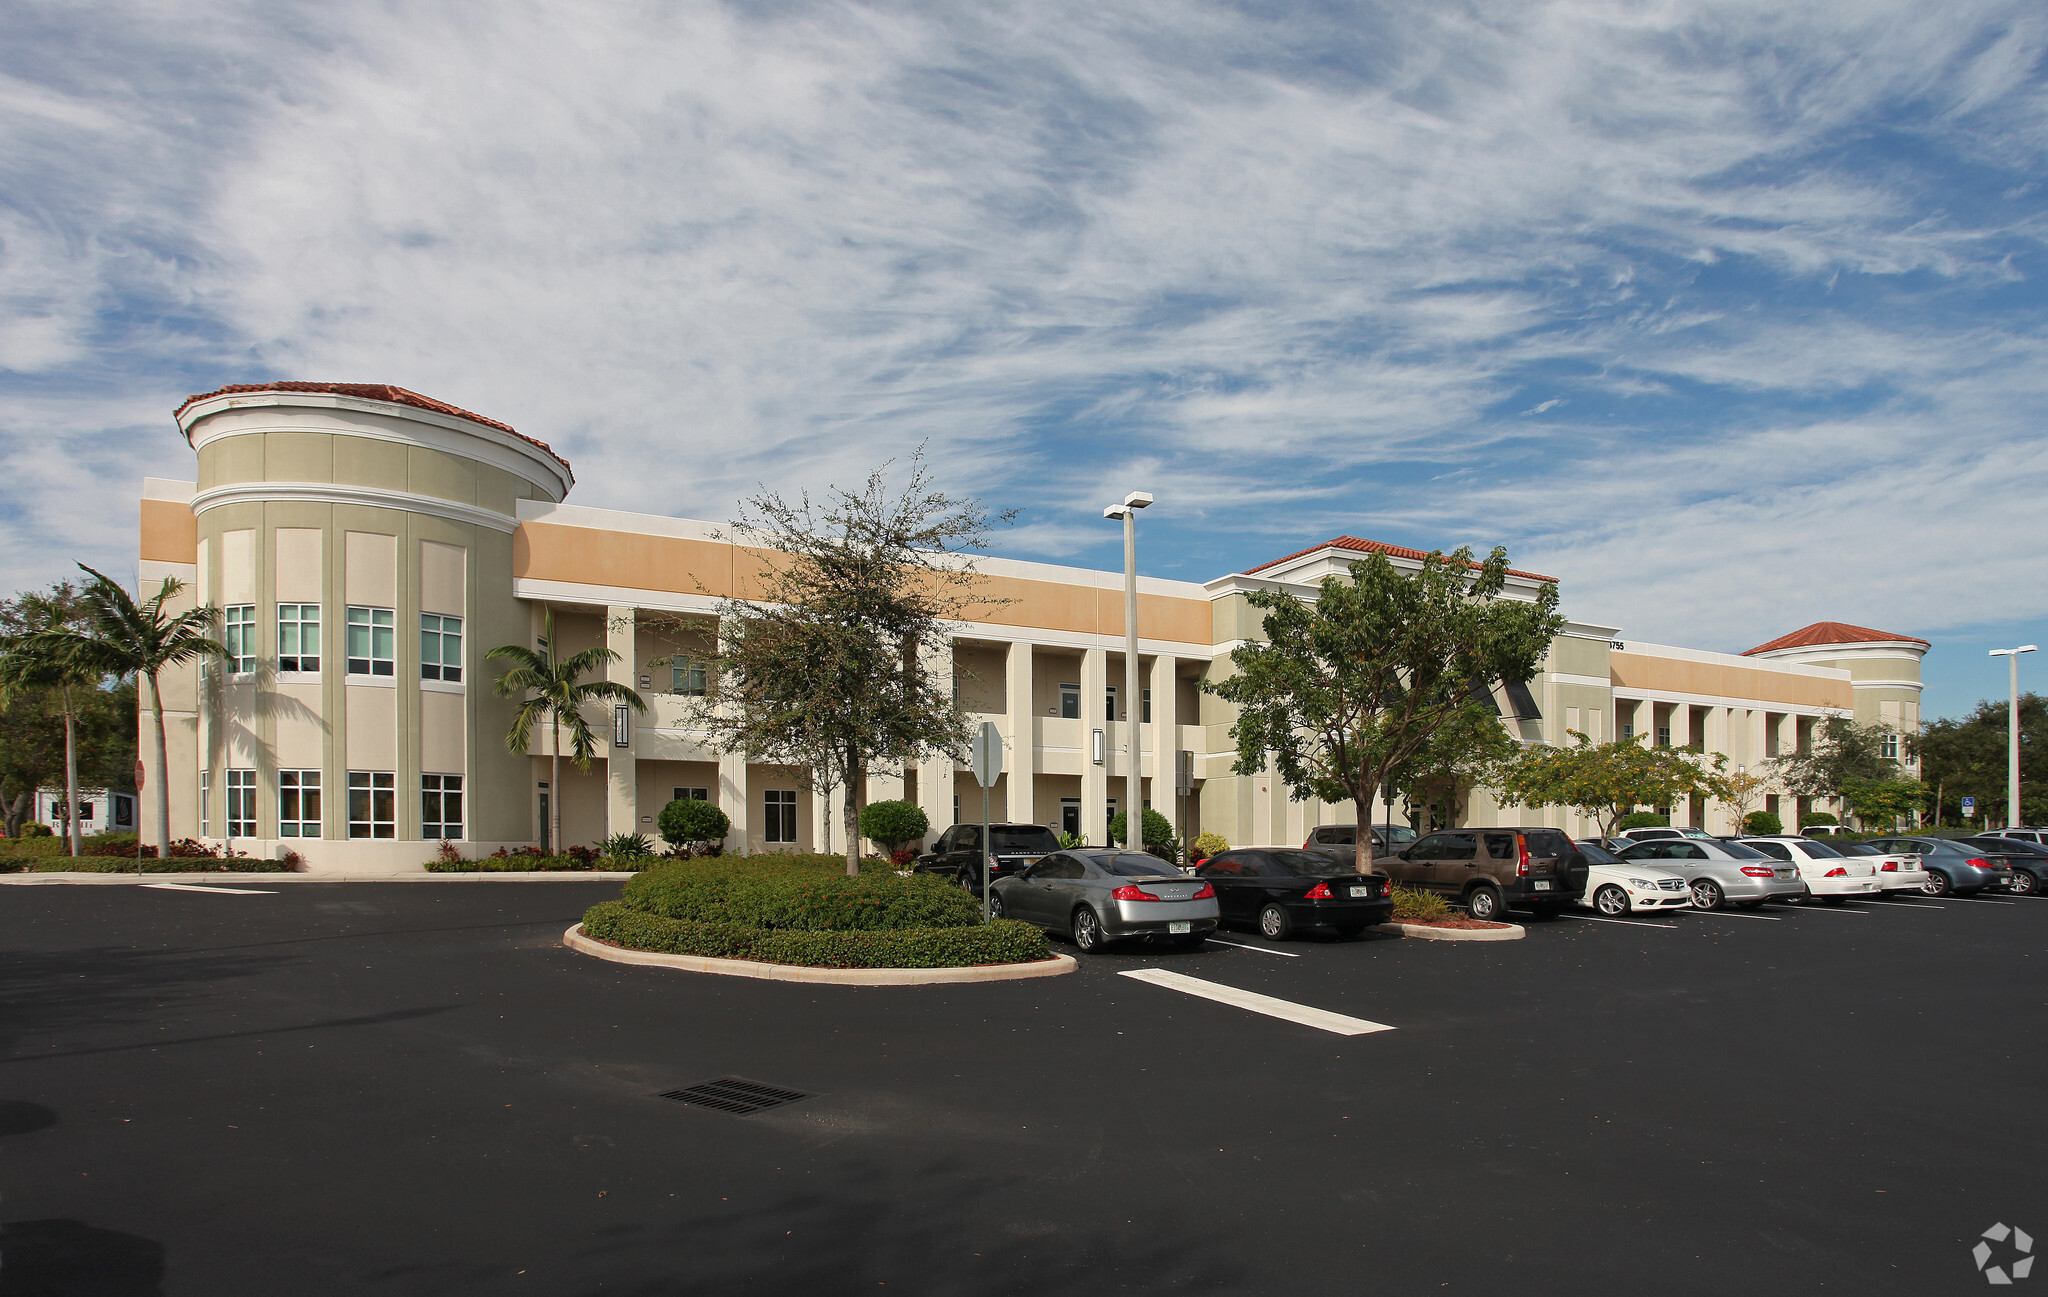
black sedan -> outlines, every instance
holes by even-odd
[[[2036,895],[2048,890],[2048,846],[2016,838],[1984,836],[1956,839],[1960,843],[1999,853],[2013,869],[2009,888],[2015,894]]]
[[[1392,918],[1391,880],[1383,874],[1359,875],[1349,865],[1312,851],[1279,847],[1232,849],[1212,857],[1195,871],[1214,886],[1222,922],[1251,926],[1271,940],[1285,939],[1297,929],[1327,929],[1345,937],[1357,936],[1367,926],[1387,922]]]

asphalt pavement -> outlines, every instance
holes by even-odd
[[[608,964],[563,949],[561,931],[617,885],[225,884],[223,890],[59,886],[1,889],[0,1297],[433,1294],[1125,1293],[1958,1294],[1987,1286],[1971,1250],[1995,1223],[2048,1239],[2043,1167],[2045,899],[1892,899],[1842,907],[1532,923],[1526,940],[1494,944],[1309,938],[1280,944],[1233,931],[1201,952],[1120,948],[1061,978],[961,986],[850,988],[773,983]],[[1146,969],[1390,1029],[1348,1034],[1126,975]],[[743,1117],[658,1096],[726,1077],[808,1096]],[[1987,1266],[2020,1260],[2016,1235],[1998,1241]]]

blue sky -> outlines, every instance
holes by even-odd
[[[473,5],[15,2],[0,55],[0,530],[10,587],[46,583],[76,559],[131,569],[136,479],[192,476],[168,412],[189,392],[277,377],[397,383],[475,409],[552,443],[577,465],[577,503],[722,520],[755,484],[819,487],[927,442],[954,488],[1024,512],[1000,553],[1111,567],[1121,558],[1101,504],[1146,488],[1144,570],[1199,581],[1344,533],[1424,547],[1507,543],[1517,564],[1563,577],[1567,611],[1641,639],[1737,651],[1821,618],[1928,637],[1929,712],[1954,713],[2005,685],[1988,645],[2048,640],[2044,324],[2048,13],[2037,2],[1270,4],[739,4]]]

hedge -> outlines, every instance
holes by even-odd
[[[1017,920],[997,920],[985,926],[898,929],[883,931],[810,931],[769,929],[728,922],[702,922],[669,918],[639,910],[624,900],[595,905],[583,917],[584,934],[636,950],[817,967],[852,968],[936,968],[1039,961],[1051,956],[1045,932]]]
[[[1654,812],[1643,811],[1631,813],[1623,816],[1616,822],[1615,830],[1618,834],[1634,828],[1655,827],[1668,827],[1670,822],[1667,816]]]
[[[241,857],[227,859],[185,858],[128,860],[102,857],[54,858],[38,858],[32,861],[0,858],[0,872],[14,873],[25,872],[152,873],[278,873],[294,872],[278,861]]]
[[[621,900],[630,907],[663,918],[706,924],[734,924],[760,929],[810,931],[864,931],[979,927],[979,903],[950,879],[928,873],[900,874],[886,867],[849,878],[833,857],[752,856],[661,861],[626,883]]]
[[[658,858],[648,857],[615,858],[611,857],[586,858],[564,855],[519,855],[495,856],[474,860],[435,860],[427,862],[424,867],[429,872],[547,872],[636,871],[658,863]]]

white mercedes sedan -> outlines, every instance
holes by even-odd
[[[1884,889],[1876,866],[1870,858],[1844,854],[1831,844],[1801,837],[1783,836],[1741,838],[1737,841],[1777,860],[1789,860],[1796,865],[1809,896],[1830,905],[1841,905],[1852,897],[1880,895]]]

